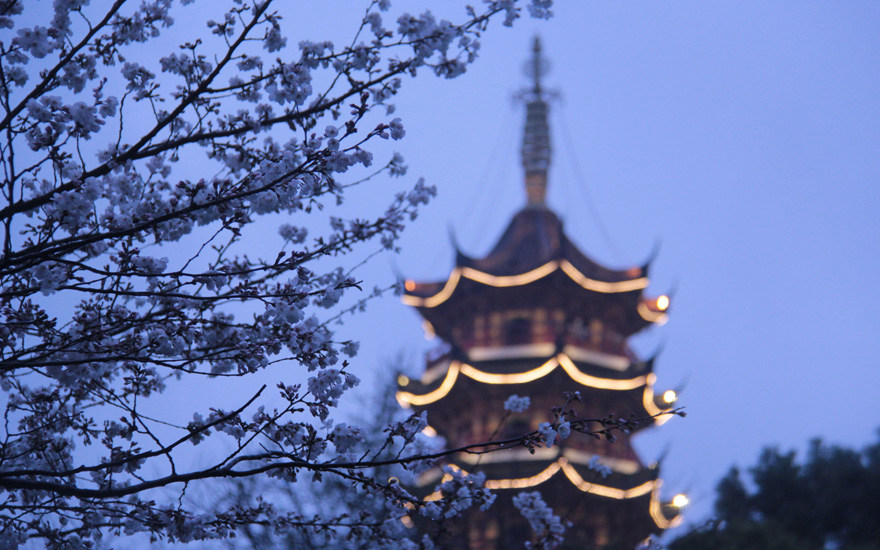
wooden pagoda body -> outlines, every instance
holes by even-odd
[[[430,358],[420,381],[401,380],[397,399],[406,407],[427,411],[430,428],[445,439],[449,448],[521,435],[553,419],[551,408],[562,405],[565,391],[580,391],[583,401],[575,406],[581,418],[603,418],[608,416],[650,418],[635,430],[667,421],[674,397],[655,395],[654,360],[640,360],[627,345],[628,338],[650,326],[666,321],[668,297],[649,298],[642,295],[649,282],[647,265],[620,270],[606,268],[582,253],[565,235],[561,221],[544,203],[550,154],[547,106],[540,86],[539,47],[536,40],[534,82],[527,108],[523,155],[528,204],[514,216],[503,235],[486,257],[477,260],[458,252],[454,268],[447,280],[429,283],[407,282],[403,302],[419,309],[427,329],[445,342],[445,353]],[[497,501],[489,511],[469,513],[453,523],[443,547],[494,550],[517,548],[530,538],[529,525],[510,502],[518,491],[539,491],[553,511],[570,524],[562,549],[634,548],[640,541],[673,525],[679,519],[677,508],[660,500],[659,466],[644,466],[631,445],[631,433],[620,433],[615,442],[577,434],[549,448],[539,448],[533,453],[524,447],[483,455],[460,454],[449,458],[448,464],[467,472],[480,471],[487,476],[486,486],[496,491]],[[530,397],[530,408],[503,421],[503,403],[513,394]],[[439,467],[423,474],[418,483],[426,496],[444,475]]]

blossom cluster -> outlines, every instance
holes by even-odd
[[[475,505],[482,511],[487,510],[494,503],[495,495],[482,487],[486,479],[485,474],[480,472],[471,474],[464,474],[460,469],[447,466],[443,469],[447,479],[439,487],[439,492],[443,498],[435,501],[430,501],[422,505],[419,510],[421,514],[433,520],[446,519],[454,517]]]
[[[526,550],[549,550],[558,546],[562,541],[565,528],[560,517],[554,514],[552,509],[546,504],[539,492],[522,492],[513,497],[513,504],[528,521],[537,538],[537,542],[526,542]]]
[[[530,407],[530,397],[523,397],[516,395],[511,395],[505,402],[503,406],[504,410],[513,413],[523,413]]]

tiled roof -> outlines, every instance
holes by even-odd
[[[497,243],[487,256],[481,259],[472,258],[460,252],[457,253],[456,263],[457,267],[466,267],[497,276],[506,276],[522,274],[554,260],[566,260],[585,276],[591,279],[608,282],[616,282],[629,280],[645,276],[648,267],[639,267],[627,270],[614,270],[602,266],[585,255],[565,235],[562,222],[552,210],[542,206],[529,206],[517,212]]]

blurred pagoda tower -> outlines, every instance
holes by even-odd
[[[406,280],[403,302],[418,309],[427,330],[443,340],[442,353],[430,356],[420,382],[399,377],[398,401],[405,407],[428,412],[429,430],[445,438],[449,448],[517,436],[536,429],[541,422],[553,421],[551,407],[562,405],[565,391],[580,391],[584,402],[574,404],[580,418],[603,418],[612,413],[619,417],[655,418],[639,425],[639,429],[666,421],[671,415],[654,416],[673,407],[675,392],[655,393],[654,359],[640,360],[628,345],[627,338],[666,319],[669,297],[646,298],[642,291],[649,285],[648,265],[620,270],[604,267],[581,252],[566,236],[560,219],[545,203],[551,154],[548,119],[548,95],[540,82],[546,66],[536,37],[529,72],[533,85],[525,92],[526,118],[522,149],[527,205],[516,213],[494,248],[481,260],[457,252],[454,269],[445,281],[421,283]],[[638,543],[680,521],[677,507],[660,501],[659,466],[644,466],[631,445],[631,434],[619,433],[616,443],[575,433],[552,448],[540,448],[533,454],[523,447],[484,455],[458,454],[447,461],[464,472],[482,471],[498,497],[489,512],[469,512],[448,527],[451,540],[440,541],[443,547],[488,550],[519,548],[532,536],[527,522],[510,502],[516,492],[538,490],[557,515],[570,523],[562,549],[633,549]],[[530,410],[507,419],[497,434],[505,400],[514,394],[531,398]],[[424,496],[443,478],[439,467],[424,473],[418,481]],[[592,459],[612,471],[605,478],[590,464]]]

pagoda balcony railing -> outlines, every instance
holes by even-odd
[[[565,339],[566,344],[582,348],[625,357],[635,361],[638,359],[628,344],[627,339],[618,334],[606,331],[597,332],[592,332],[588,330],[574,334],[570,332]]]
[[[608,331],[596,331],[582,330],[580,331],[569,331],[562,340],[562,344],[616,356],[625,357],[634,361],[639,360],[628,344],[627,339],[619,334]],[[463,338],[458,341],[458,346],[465,351],[475,347],[482,348],[499,348],[531,345],[536,344],[559,343],[559,338],[551,333],[546,333],[544,337],[536,338],[533,334],[509,333],[502,339],[485,339]],[[449,354],[452,350],[452,345],[442,340],[436,346],[428,350],[425,355],[426,363],[431,364],[435,363]]]

